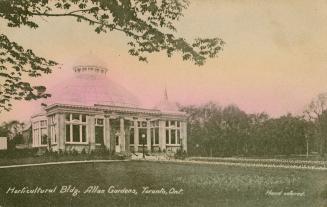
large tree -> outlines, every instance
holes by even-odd
[[[47,18],[54,17],[59,17],[72,18],[79,22],[86,22],[98,33],[104,33],[113,31],[117,31],[128,37],[129,54],[137,57],[141,61],[147,61],[146,54],[156,52],[165,51],[169,58],[176,52],[181,54],[183,60],[191,60],[197,65],[203,65],[206,59],[216,57],[221,50],[224,44],[223,40],[219,38],[198,38],[191,42],[186,41],[184,38],[176,36],[176,30],[175,23],[183,16],[183,12],[190,3],[186,0],[78,0],[0,0],[0,17],[6,20],[8,27],[17,27],[26,26],[32,28],[38,28],[37,17]],[[34,77],[50,72],[57,63],[35,55],[31,50],[26,50],[11,40],[4,34],[0,34],[0,75],[1,79],[0,86],[0,110],[9,110],[11,106],[10,102],[14,99],[27,99],[25,100],[37,99],[50,96],[46,92],[44,86],[32,86],[29,82],[22,79],[23,74]]]
[[[17,135],[22,134],[23,130],[24,130],[25,124],[16,120],[14,120],[7,122],[3,122],[0,126],[0,136],[2,137],[6,137],[10,140],[15,138]]]
[[[327,93],[322,93],[320,94],[314,98],[312,100],[304,111],[304,114],[306,118],[314,123],[315,129],[315,134],[317,138],[318,136],[319,148],[320,154],[323,155],[327,150],[327,98]]]

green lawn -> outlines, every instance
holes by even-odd
[[[237,206],[246,207],[267,206],[308,207],[313,206],[322,207],[327,206],[327,173],[322,171],[254,168],[233,167],[198,164],[162,163],[156,162],[128,161],[124,162],[85,164],[74,164],[6,169],[0,169],[0,206],[195,206]],[[51,194],[5,194],[9,187],[21,188],[25,186],[31,188],[38,187],[49,188],[57,186],[56,192]],[[97,194],[86,194],[82,193],[89,187],[94,185],[106,190],[112,185],[117,189],[127,188],[136,190],[139,194],[113,194],[109,193]],[[275,192],[304,192],[306,196],[289,196],[283,195],[279,196],[265,195],[268,190]],[[70,193],[59,193],[60,187],[69,185],[74,186],[82,192],[75,196]],[[165,189],[168,194],[142,194],[142,188],[146,186],[155,189]],[[183,194],[175,195],[167,192],[172,188],[178,190],[183,189]]]
[[[0,158],[0,166],[20,165],[23,164],[34,164],[52,162],[56,162],[75,161],[96,160],[115,160],[119,159],[115,157],[103,156],[93,156],[93,157],[86,155],[82,155],[78,154],[80,155],[68,156],[63,156],[53,157],[41,156],[35,157],[37,156],[32,157],[12,158]]]

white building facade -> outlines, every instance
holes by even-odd
[[[129,151],[134,152],[142,151],[143,147],[148,151],[168,151],[187,150],[187,134],[186,113],[178,111],[177,105],[169,102],[166,90],[163,98],[159,104],[152,108],[143,107],[135,96],[118,84],[107,78],[108,69],[100,62],[86,61],[88,62],[78,64],[73,68],[75,76],[71,79],[62,83],[54,93],[41,113],[32,116],[32,127],[33,147],[47,147],[53,150],[63,150],[61,151],[73,150],[82,151],[83,149],[88,152],[101,148],[105,148],[115,152]]]

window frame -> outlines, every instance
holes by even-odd
[[[95,136],[96,133],[94,133],[94,140],[96,145],[104,145],[105,133],[105,119],[106,118],[102,117],[98,116],[100,117],[95,117],[94,122],[94,132],[95,132],[97,127],[101,127],[102,129],[102,133],[103,137],[102,138],[102,142],[100,143],[95,142],[97,141],[97,140]]]
[[[152,146],[159,146],[159,141],[160,143],[159,138],[159,120],[153,120],[155,121],[150,121],[150,134],[151,142]],[[158,142],[156,142],[157,140]]]
[[[65,116],[65,143],[68,144],[88,144],[89,142],[88,137],[87,118],[85,114],[74,113],[66,113]],[[78,125],[79,127],[79,141],[73,141],[73,135],[74,137],[73,130],[73,125]],[[83,142],[83,126],[85,126],[85,142]],[[69,126],[69,142],[67,139],[67,126]],[[73,114],[76,115],[78,114],[79,115],[79,119],[73,119]],[[81,117],[85,115],[85,121],[84,123]],[[70,117],[69,118],[69,119],[66,118]]]
[[[181,146],[181,141],[180,143],[181,135],[181,125],[182,125],[180,120],[166,120],[165,125],[166,126],[165,129],[166,130],[165,133],[166,139],[165,137],[166,145],[167,146]],[[174,133],[174,137],[175,143],[172,143],[172,133]],[[167,136],[168,133],[168,138]]]
[[[40,119],[42,120],[38,120],[32,123],[32,137],[33,141],[32,141],[34,146],[39,147],[43,147],[48,146],[48,140],[49,136],[48,131],[48,120],[46,119]],[[47,140],[45,144],[43,141],[43,135],[45,135],[47,136]]]

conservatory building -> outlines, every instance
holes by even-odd
[[[82,151],[83,149],[88,152],[100,148],[105,148],[115,152],[129,151],[134,152],[140,151],[144,148],[150,151],[163,151],[163,150],[176,152],[178,149],[187,150],[187,146],[186,113],[178,111],[177,105],[168,100],[167,91],[165,90],[164,95],[157,105],[151,108],[142,106],[136,96],[119,84],[115,82],[108,77],[108,69],[105,64],[98,60],[85,58],[73,67],[74,76],[70,79],[60,83],[46,104],[42,104],[42,111],[32,116],[31,120],[32,124],[32,147],[41,147],[50,148],[55,151],[62,150],[62,151],[73,150]]]

